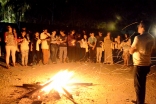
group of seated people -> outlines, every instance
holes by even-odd
[[[22,30],[18,33],[15,28],[14,28],[9,25],[8,27],[7,25],[7,31],[4,32],[4,39],[0,40],[4,40],[4,44],[1,45],[5,45],[5,51],[4,49],[6,64],[6,68],[10,69],[10,61],[15,68],[16,64],[16,63],[20,63],[23,66],[25,66],[43,63],[43,65],[47,65],[50,61],[54,64],[58,63],[77,62],[83,61],[84,62],[91,62],[100,63],[102,62],[106,64],[113,64],[116,57],[117,60],[119,56],[120,57],[124,58],[124,65],[128,65],[129,61],[130,54],[128,52],[131,45],[131,40],[126,33],[125,35],[124,33],[124,38],[121,42],[121,37],[119,34],[113,41],[111,37],[111,32],[107,32],[106,36],[103,36],[103,33],[99,30],[96,36],[94,31],[90,31],[88,35],[83,29],[82,33],[78,32],[74,30],[67,32],[63,30],[59,30],[59,31],[54,29],[49,33],[47,28],[43,29],[43,31],[42,32],[36,31],[32,33],[32,32],[27,30],[26,28],[22,28]],[[11,55],[11,59],[13,60],[10,60],[10,54]],[[123,52],[122,57],[121,55]]]

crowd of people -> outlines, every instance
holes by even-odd
[[[27,30],[27,28],[22,28],[20,32],[17,32],[16,29],[8,25],[7,27],[7,31],[4,32],[4,42],[3,46],[5,46],[5,51],[4,49],[6,63],[6,67],[10,69],[10,63],[12,63],[12,66],[16,66],[16,63],[20,63],[23,66],[25,66],[42,63],[45,65],[49,63],[50,61],[54,64],[56,64],[59,58],[59,62],[63,63],[72,62],[77,62],[81,61],[86,62],[91,62],[108,64],[112,64],[117,60],[122,57],[124,60],[124,65],[128,66],[130,57],[129,50],[129,49],[131,45],[131,40],[126,33],[125,35],[124,33],[124,39],[121,39],[121,37],[119,34],[113,41],[111,34],[111,32],[107,32],[106,36],[100,31],[98,31],[96,35],[95,32],[91,31],[87,34],[85,30],[82,30],[82,32],[76,32],[75,30],[71,30],[67,32],[63,30],[55,30],[55,29],[50,32],[49,32],[47,28],[43,29],[43,31],[42,32],[36,31],[33,33],[32,32]],[[120,54],[123,53],[122,55]],[[11,54],[11,59],[10,57]]]
[[[10,58],[13,66],[16,66],[16,63],[20,63],[23,66],[39,64],[41,60],[44,65],[48,64],[50,60],[53,64],[57,63],[58,58],[60,63],[73,62],[77,62],[81,61],[85,62],[88,61],[97,63],[112,64],[121,56],[124,61],[124,66],[129,66],[130,55],[131,53],[133,57],[134,73],[134,85],[136,93],[136,101],[133,101],[137,104],[144,104],[145,100],[146,78],[147,74],[150,72],[151,56],[153,50],[155,46],[155,40],[152,35],[146,32],[148,29],[148,25],[147,27],[143,21],[138,26],[138,31],[139,35],[135,36],[135,37],[133,42],[131,46],[131,39],[128,34],[124,34],[124,38],[122,40],[120,34],[112,40],[111,32],[107,32],[106,37],[100,30],[96,35],[94,31],[90,31],[88,35],[83,29],[82,33],[73,30],[66,32],[63,30],[57,31],[54,29],[49,33],[47,28],[43,29],[41,33],[38,31],[32,33],[24,28],[22,28],[19,35],[16,30],[17,29],[10,27],[12,26],[7,26],[7,31],[4,32],[4,38],[5,39],[1,39],[1,43],[4,40],[4,44],[1,45],[1,47],[5,46],[5,50],[3,50],[5,54],[6,67],[9,69],[10,67]],[[101,60],[103,55],[103,61]],[[9,57],[11,53],[11,58]]]

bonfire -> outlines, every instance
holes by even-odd
[[[27,84],[23,84],[23,87],[29,88],[33,88],[33,90],[31,90],[31,91],[27,93],[23,96],[21,98],[27,97],[33,99],[39,100],[43,100],[45,98],[43,97],[49,96],[55,98],[55,99],[59,99],[63,96],[65,96],[67,99],[71,101],[75,104],[77,104],[72,95],[72,91],[74,91],[74,90],[78,85],[81,86],[83,85],[88,86],[92,85],[92,83],[79,83],[79,80],[74,78],[74,72],[66,70],[59,72],[47,81],[43,83]]]

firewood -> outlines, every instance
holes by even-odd
[[[35,84],[23,84],[23,87],[26,88],[33,88],[31,87],[36,88],[41,87],[41,85]]]
[[[92,86],[94,84],[92,83],[71,83],[67,85],[74,85],[79,86],[77,85],[82,86]]]
[[[77,104],[74,100],[73,96],[71,96],[73,95],[68,92],[70,91],[67,91],[63,86],[62,88],[65,93],[64,95],[63,93],[64,96],[75,104]]]
[[[36,92],[40,90],[46,86],[47,86],[51,83],[53,82],[51,81],[47,83],[41,86],[40,86],[34,90],[31,91],[24,95],[22,98],[26,97],[30,97]]]

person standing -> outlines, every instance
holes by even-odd
[[[86,33],[85,35],[84,33],[83,38],[80,43],[81,47],[82,56],[83,56],[81,60],[82,61],[86,62],[88,59],[89,58],[88,54],[89,56],[88,51],[88,39]]]
[[[48,64],[49,59],[50,55],[49,48],[50,34],[49,34],[47,29],[44,29],[42,33],[40,35],[41,43],[41,47],[43,55],[43,63],[44,65]]]
[[[122,51],[123,51],[122,56],[122,57],[124,61],[124,66],[128,66],[129,64],[130,59],[130,55],[129,50],[131,46],[131,40],[128,36],[127,34],[124,34],[125,39],[121,42],[120,46]]]
[[[93,31],[92,33],[91,31],[90,36],[88,39],[89,51],[90,60],[91,62],[95,62],[95,59],[94,59],[96,56],[96,45],[97,41],[96,36],[95,38]]]
[[[147,24],[143,21],[138,25],[138,33],[141,35],[135,36],[135,37],[130,49],[130,55],[131,53],[133,58],[134,72],[134,86],[136,94],[136,104],[144,104],[145,100],[146,84],[146,77],[147,75],[150,71],[151,57],[152,51],[154,47],[154,39],[150,34],[146,32],[148,28]]]
[[[98,36],[95,38],[97,38],[96,51],[96,61],[97,63],[101,63],[102,54],[102,50],[103,40],[102,32],[98,32]]]
[[[70,31],[70,32],[67,38],[68,44],[68,57],[70,62],[73,62],[71,61],[75,62],[76,60],[76,43],[75,34],[75,30],[74,30]]]
[[[61,63],[64,62],[65,64],[67,57],[67,37],[63,30],[61,30],[60,33],[59,40],[60,38],[59,51],[59,58]]]
[[[13,34],[12,27],[10,26],[7,27],[8,29],[7,33],[6,31],[4,35],[5,39],[4,38],[6,45],[5,44],[6,54],[6,66],[9,70],[10,66],[9,65],[10,51],[11,53],[12,58],[13,66],[15,66],[16,59],[15,55],[17,48],[17,38],[16,34]]]
[[[50,43],[51,56],[50,54],[51,58],[51,60],[53,64],[56,64],[57,62],[57,57],[58,49],[59,39],[57,35],[56,37],[56,30],[53,30],[52,33]]]
[[[128,40],[123,40],[125,41],[122,41],[120,45],[121,45],[121,49],[123,52],[122,57],[124,61],[124,66],[128,66],[129,64],[130,55],[129,50],[131,45]]]
[[[113,57],[112,53],[113,45],[114,44],[112,40],[111,39],[111,34],[112,33],[108,32],[106,37],[104,37],[104,63],[107,64],[113,64]]]
[[[22,58],[22,66],[27,66],[28,65],[28,61],[29,47],[29,42],[30,42],[26,36],[26,31],[22,31],[21,34],[22,34],[22,38],[20,44],[21,42],[20,47]]]
[[[76,53],[75,51],[76,58],[76,62],[82,61],[81,60],[83,56],[82,56],[81,43],[81,34],[79,33],[77,33],[76,36],[75,40],[76,38]]]
[[[121,37],[122,36],[118,35],[117,36],[114,40],[114,45],[113,54],[114,58],[113,56],[113,61],[116,62],[121,61],[120,57],[122,56],[122,51],[120,51],[121,47],[120,48],[121,44]]]
[[[33,56],[37,56],[36,57],[34,61],[36,62],[36,65],[39,65],[41,58],[42,54],[41,49],[41,41],[39,36],[39,32],[37,30],[34,35],[35,35],[32,43],[34,44],[32,44],[33,46]]]

